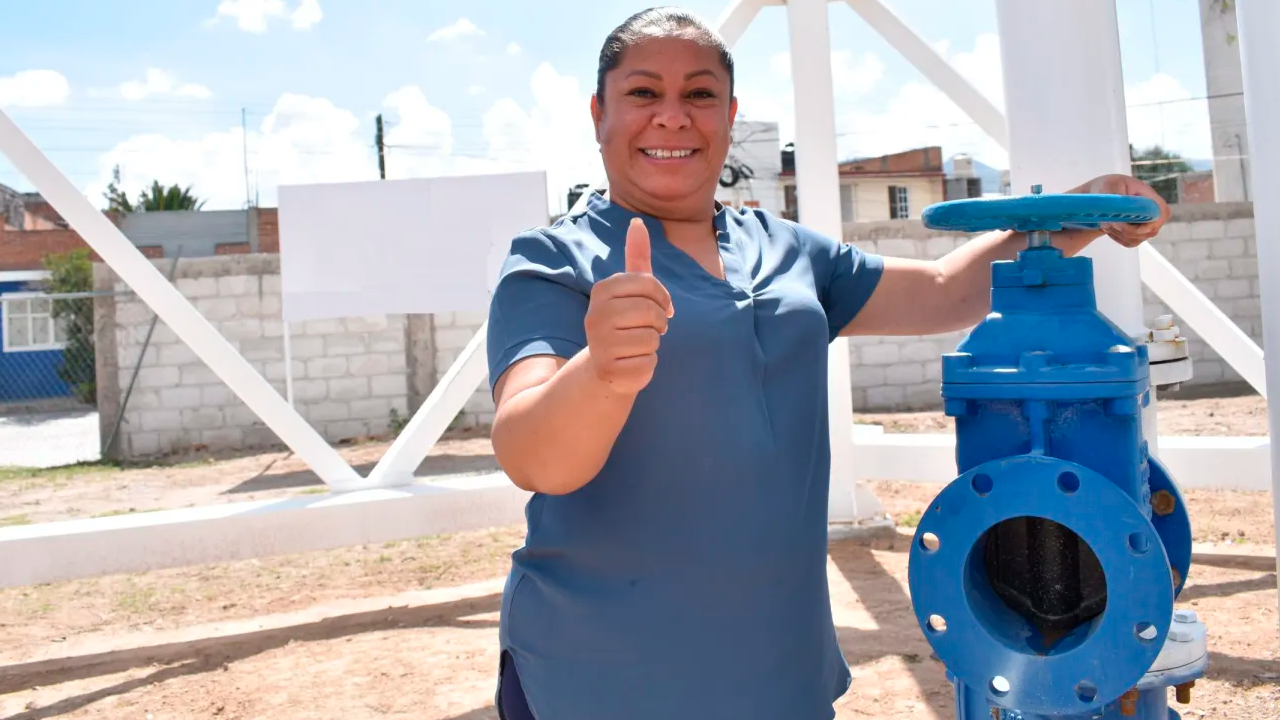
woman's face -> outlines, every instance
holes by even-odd
[[[712,211],[714,194],[728,150],[737,104],[730,96],[729,77],[716,52],[693,41],[676,38],[650,38],[625,50],[620,65],[606,75],[603,98],[592,97],[592,112],[609,183],[611,197],[634,210],[669,219],[706,217]]]

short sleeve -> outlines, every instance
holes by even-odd
[[[586,346],[584,323],[590,296],[590,284],[570,258],[554,240],[543,232],[534,230],[522,233],[513,240],[490,303],[487,334],[487,357],[491,392],[498,379],[516,361],[535,355],[552,355],[570,358]]]
[[[829,340],[835,340],[843,328],[855,318],[873,294],[883,274],[884,262],[882,255],[865,252],[853,244],[839,242],[798,224],[788,222],[796,231],[802,243],[807,246],[814,273],[815,288],[828,318]]]

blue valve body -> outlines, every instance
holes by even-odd
[[[955,419],[957,476],[924,512],[910,554],[910,584],[915,612],[924,632],[955,685],[957,720],[985,720],[995,715],[1005,720],[1066,720],[1119,717],[1121,695],[1132,690],[1137,720],[1166,720],[1172,716],[1164,697],[1166,686],[1199,676],[1204,664],[1154,679],[1149,673],[1170,628],[1173,604],[1190,568],[1191,530],[1179,492],[1160,463],[1149,455],[1140,416],[1150,394],[1146,346],[1135,342],[1096,309],[1091,259],[1065,256],[1051,245],[1034,243],[1013,260],[992,264],[991,311],[943,361],[941,390],[947,415]],[[1034,234],[1107,222],[1146,222],[1158,216],[1156,204],[1144,198],[1090,195],[1034,195],[1021,198],[964,200],[933,205],[923,214],[926,226],[966,232],[1007,229]],[[1078,542],[1087,547],[1105,579],[1105,606],[1072,626],[1049,631],[1043,618],[1011,605],[1006,584],[999,593],[990,573],[1025,567],[1033,578],[1062,542]],[[1047,521],[1059,528],[1023,557],[1010,524]],[[1159,516],[1152,513],[1151,495],[1164,489],[1176,498],[1177,512]],[[1014,554],[991,565],[990,552]]]

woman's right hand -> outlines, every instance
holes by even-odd
[[[628,227],[625,250],[625,271],[599,281],[593,286],[585,321],[585,328],[591,365],[597,377],[608,385],[612,391],[627,395],[637,394],[650,382],[657,363],[657,349],[674,311],[670,294],[654,276],[652,270],[650,239],[643,221],[636,217]]]

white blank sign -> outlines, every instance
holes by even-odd
[[[541,171],[364,182],[282,186],[278,189],[283,318],[287,321],[409,313],[427,313],[484,310],[513,237],[525,230],[548,224],[547,176]]]

